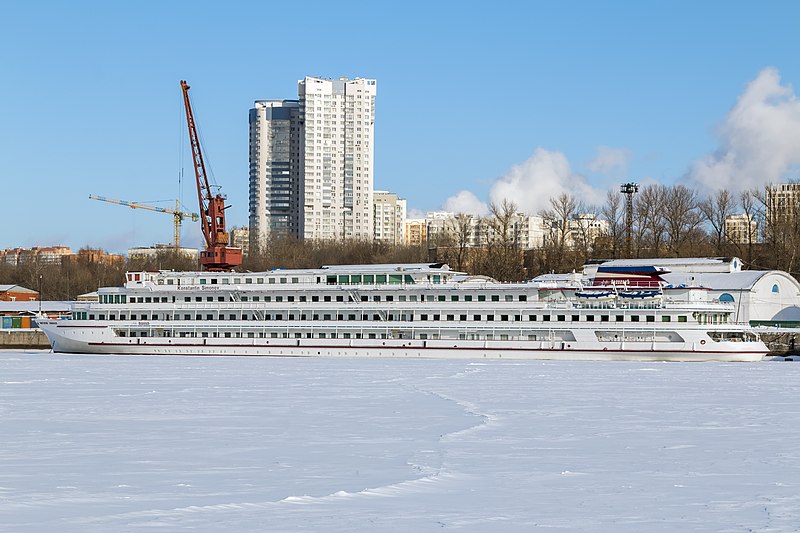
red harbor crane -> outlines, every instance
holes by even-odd
[[[199,254],[201,267],[209,271],[229,271],[242,264],[242,248],[228,246],[229,236],[225,224],[225,196],[221,194],[213,194],[209,184],[188,92],[191,87],[183,79],[180,83],[183,95],[197,187],[202,229],[207,248]]]

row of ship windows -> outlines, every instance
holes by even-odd
[[[628,315],[592,315],[553,315],[547,314],[539,315],[533,314],[529,315],[459,314],[391,314],[342,314],[325,313],[321,314],[265,313],[262,318],[255,314],[242,313],[240,317],[237,313],[227,314],[221,312],[217,314],[187,314],[165,315],[131,314],[129,319],[125,314],[116,315],[110,313],[107,320],[208,320],[251,320],[278,321],[287,320],[360,321],[441,321],[443,316],[445,321],[477,321],[494,322],[492,321],[513,322],[527,321],[588,322],[608,322],[612,321],[621,322],[627,321],[632,322],[656,322],[656,316],[632,314]],[[727,323],[729,317],[724,314],[696,316],[701,323]],[[106,314],[88,314],[88,320],[106,320]],[[87,312],[75,312],[72,317],[77,320],[87,320]],[[673,315],[661,315],[661,322],[672,322]],[[687,315],[676,315],[676,322],[687,322]]]
[[[498,302],[502,301],[511,302],[515,301],[515,295],[489,295],[485,294],[471,295],[450,295],[449,300],[447,295],[439,294],[413,295],[398,295],[396,301],[403,302],[409,301],[414,302],[420,301],[435,302],[470,302],[474,301],[481,302]],[[376,302],[395,302],[395,295],[372,295],[372,297],[365,295],[358,296],[350,294],[347,301]],[[184,295],[183,302],[215,302],[237,301],[231,297],[219,296],[192,297]],[[167,303],[176,301],[176,297],[138,297],[132,296],[129,303]],[[321,296],[315,295],[310,298],[310,302],[345,302],[345,295],[340,295],[333,296],[329,295]],[[274,296],[274,302],[305,302],[309,301],[307,295]],[[100,295],[100,303],[109,304],[125,303],[126,295]],[[241,296],[239,301],[246,302],[269,302],[273,301],[273,296]],[[521,294],[516,296],[516,301],[527,302],[527,295]]]
[[[333,275],[319,276],[315,277],[317,285],[323,283],[330,285],[347,285],[358,284],[371,285],[388,284],[393,285],[404,284],[413,284],[417,281],[409,274],[361,274],[359,275]],[[275,284],[300,283],[300,277],[250,277],[240,278],[198,278],[199,285],[227,285],[231,283],[236,284]],[[447,276],[435,275],[429,275],[426,280],[436,284],[447,281]],[[172,278],[158,279],[157,284],[162,285],[181,285]],[[194,280],[186,280],[191,284]]]
[[[276,339],[281,338],[285,339],[290,338],[299,339],[303,338],[334,339],[403,339],[436,340],[440,339],[440,334],[433,332],[427,333],[419,332],[412,334],[391,336],[387,333],[333,332],[306,333],[296,332],[235,332],[177,331],[174,336],[182,338],[269,338]],[[533,341],[550,339],[550,332],[541,332],[540,334],[516,335],[488,333],[484,334],[476,333],[459,333],[458,340],[526,340]],[[169,331],[154,332],[119,329],[115,331],[119,337],[161,337],[168,338],[174,335]]]

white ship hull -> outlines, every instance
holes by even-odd
[[[66,321],[43,321],[40,326],[50,340],[54,353],[143,355],[314,357],[403,358],[461,359],[638,361],[702,362],[706,361],[751,362],[761,361],[768,352],[762,342],[714,343],[696,342],[609,342],[605,343],[534,341],[359,339],[346,339],[182,338],[115,338],[112,326],[75,326]]]

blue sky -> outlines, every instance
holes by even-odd
[[[296,82],[304,76],[377,78],[375,188],[393,190],[408,200],[409,208],[421,212],[445,207],[480,212],[488,201],[511,195],[527,212],[540,209],[548,196],[567,189],[589,202],[623,181],[685,182],[700,188],[764,183],[795,174],[800,158],[800,113],[793,86],[800,80],[798,22],[800,7],[796,2],[337,2],[302,2],[282,2],[6,2],[0,22],[0,173],[6,213],[0,248],[41,245],[98,246],[114,251],[172,240],[172,220],[168,215],[132,210],[87,199],[90,193],[166,206],[179,195],[188,211],[198,211],[182,113],[179,80],[189,80],[206,158],[229,200],[228,225],[247,225],[248,169],[248,110],[256,99],[297,98]],[[184,224],[183,242],[200,245],[197,224]]]

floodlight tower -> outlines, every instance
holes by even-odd
[[[629,259],[632,253],[631,246],[632,239],[633,213],[633,195],[638,192],[639,187],[637,183],[631,183],[622,184],[619,191],[626,196],[626,255]]]

